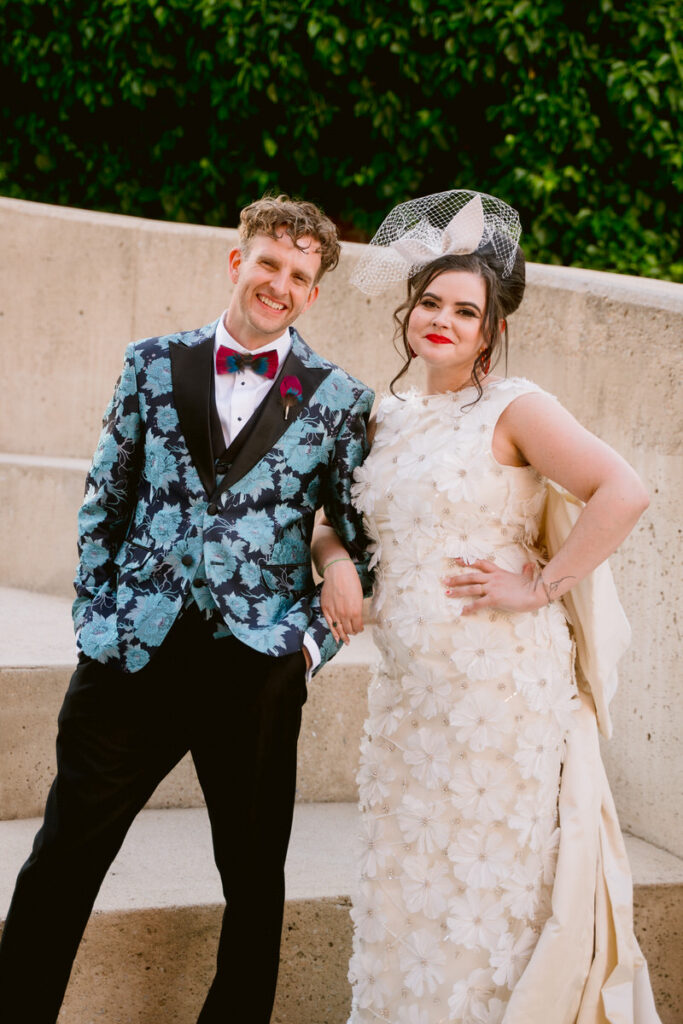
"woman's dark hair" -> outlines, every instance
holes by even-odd
[[[475,273],[483,278],[486,286],[486,304],[481,331],[488,343],[487,348],[477,356],[472,369],[472,379],[478,393],[475,402],[479,400],[483,393],[480,375],[484,361],[490,356],[491,366],[495,365],[504,351],[507,365],[508,343],[508,331],[506,322],[504,337],[500,334],[499,321],[507,317],[519,307],[525,291],[525,259],[522,249],[518,246],[513,268],[506,278],[501,275],[502,266],[493,253],[484,251],[476,254],[441,256],[418,271],[409,280],[406,300],[393,313],[396,329],[394,341],[398,351],[405,356],[405,363],[390,383],[390,391],[395,395],[394,386],[406,373],[412,360],[407,334],[408,321],[413,311],[434,279],[444,272],[459,271]],[[400,338],[403,346],[402,353],[398,343]]]

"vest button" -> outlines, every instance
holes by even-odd
[[[216,470],[219,474],[223,474],[227,473],[231,466],[231,463],[219,460],[216,464]]]
[[[193,557],[189,554],[184,554],[181,559],[181,562],[184,566],[189,567],[193,565],[194,561]]]
[[[207,507],[206,511],[209,516],[215,516],[219,510],[218,505],[212,502]]]

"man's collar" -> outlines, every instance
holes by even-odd
[[[273,350],[277,352],[280,365],[283,363],[291,348],[292,342],[289,328],[278,338],[256,349],[247,349],[228,332],[225,326],[226,309],[220,317],[216,330],[214,349],[216,353],[220,345],[225,345],[245,354],[261,353]]]

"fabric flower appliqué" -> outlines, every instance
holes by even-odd
[[[389,692],[377,694],[370,704],[370,731],[374,734],[387,737],[395,733],[404,716],[405,712],[398,700]]]
[[[356,986],[355,997],[359,1006],[364,1009],[371,1006],[381,1009],[385,1004],[391,993],[392,986],[391,981],[386,972],[384,962],[372,952],[366,952],[352,956],[349,971],[349,980]]]
[[[490,961],[491,966],[496,968],[493,979],[497,985],[504,985],[511,991],[523,972],[537,942],[537,937],[533,930],[527,927],[522,932],[516,939],[512,933],[507,933],[502,936],[497,950],[491,954]]]
[[[392,498],[390,509],[390,516],[391,524],[397,538],[409,544],[414,542],[415,534],[423,534],[429,537],[433,537],[436,529],[436,515],[429,505],[425,504],[422,495],[414,490],[400,492],[399,496]]]
[[[481,895],[470,888],[461,895],[451,900],[449,907],[450,916],[447,921],[449,939],[456,944],[471,949],[483,948],[491,950],[497,949],[500,937],[508,928],[501,901],[490,893]]]
[[[515,813],[509,816],[508,825],[518,833],[519,841],[521,845],[527,846],[534,851],[540,850],[554,829],[556,816],[555,806],[546,809],[535,790],[526,790],[518,799],[515,806]]]
[[[426,727],[420,729],[409,738],[403,755],[406,762],[411,765],[411,772],[419,782],[429,788],[437,788],[449,778],[450,772],[450,752],[446,738],[441,734]]]
[[[450,658],[459,670],[474,682],[491,679],[507,671],[510,667],[512,652],[510,642],[500,636],[500,632],[491,628],[490,624],[477,621],[469,621],[464,626],[456,648]]]
[[[374,476],[370,457],[364,463],[353,470],[354,483],[350,486],[354,506],[363,514],[371,516],[374,512],[376,492],[373,486]]]
[[[474,449],[467,451],[460,446],[456,454],[452,449],[437,467],[433,477],[439,490],[443,492],[452,503],[463,502],[478,503],[479,499],[481,483],[481,475],[478,469],[476,453]]]
[[[485,889],[495,887],[499,881],[509,870],[514,858],[515,849],[509,839],[498,832],[482,825],[477,825],[469,829],[459,831],[455,840],[448,848],[448,856],[452,863],[454,875],[469,886]]]
[[[437,804],[421,800],[413,796],[406,794],[397,815],[397,821],[406,842],[410,844],[415,843],[419,853],[432,853],[436,850],[444,850],[448,842],[450,831],[449,823],[440,819],[437,812]]]
[[[439,940],[427,930],[425,929],[410,934],[405,940],[400,955],[400,967],[404,974],[404,984],[417,998],[422,997],[426,990],[433,993],[444,978],[443,966],[446,962],[446,954]]]
[[[561,735],[559,727],[554,720],[540,719],[526,724],[517,737],[517,748],[513,756],[521,775],[525,779],[533,778],[540,779],[547,777],[552,757],[557,757],[559,773],[559,746]]]
[[[493,996],[495,989],[489,969],[478,968],[454,984],[448,1003],[452,1020],[485,1020],[486,1016],[488,1000]]]
[[[402,641],[408,648],[418,646],[423,651],[428,651],[433,644],[437,642],[440,634],[441,624],[435,614],[435,600],[431,592],[411,593],[411,601],[402,601],[396,614],[392,616],[395,630]]]
[[[402,682],[404,690],[409,696],[411,708],[417,711],[427,719],[448,710],[452,702],[452,688],[450,680],[446,676],[421,665],[414,674],[403,676]]]
[[[370,815],[365,815],[363,820],[364,832],[358,837],[358,846],[360,857],[360,865],[361,875],[370,878],[376,878],[379,869],[383,868],[391,848],[385,839],[384,822]]]
[[[520,692],[531,710],[543,713],[551,712],[560,697],[560,691],[567,685],[559,676],[554,659],[549,651],[538,650],[531,654],[522,657],[513,669],[513,678]]]
[[[529,853],[523,860],[514,862],[508,874],[502,880],[501,884],[505,892],[504,901],[510,912],[516,919],[529,921],[533,919],[537,908],[542,880],[542,864],[539,855],[534,853]]]
[[[357,934],[363,942],[374,943],[380,942],[384,938],[386,930],[386,916],[383,911],[383,893],[375,886],[371,886],[366,882],[361,885],[360,894],[356,900],[350,914],[355,925]]]
[[[401,881],[404,901],[409,913],[422,913],[428,918],[434,920],[447,910],[449,896],[453,890],[453,883],[449,876],[447,865],[443,862],[432,863],[427,857],[414,855],[403,858]]]
[[[474,760],[455,766],[450,782],[450,787],[453,793],[452,800],[454,806],[467,818],[487,825],[504,818],[514,792],[514,776],[508,763]]]
[[[357,774],[357,780],[361,802],[370,806],[382,802],[387,796],[390,790],[390,785],[395,777],[395,772],[386,762],[379,747],[375,744],[364,740],[361,751],[361,764]]]
[[[464,697],[450,712],[450,724],[457,728],[456,737],[460,743],[467,743],[473,751],[479,752],[488,747],[499,747],[505,735],[512,729],[511,716],[503,700],[499,697],[486,691],[480,691]]]

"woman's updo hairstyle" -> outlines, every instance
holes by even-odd
[[[408,280],[406,299],[393,313],[396,327],[394,342],[398,352],[405,356],[405,362],[390,384],[391,394],[396,394],[394,386],[405,374],[411,365],[412,357],[407,335],[408,322],[413,311],[432,282],[444,272],[455,271],[475,273],[483,278],[486,286],[486,304],[482,326],[482,332],[488,344],[486,349],[477,356],[472,369],[472,381],[477,390],[476,403],[482,396],[483,363],[488,357],[492,368],[504,353],[507,366],[508,344],[507,317],[520,306],[525,290],[525,258],[521,247],[517,246],[514,262],[509,274],[503,277],[503,267],[492,246],[487,246],[472,254],[447,254],[437,258],[412,275]],[[501,319],[507,320],[503,337],[498,326]]]

